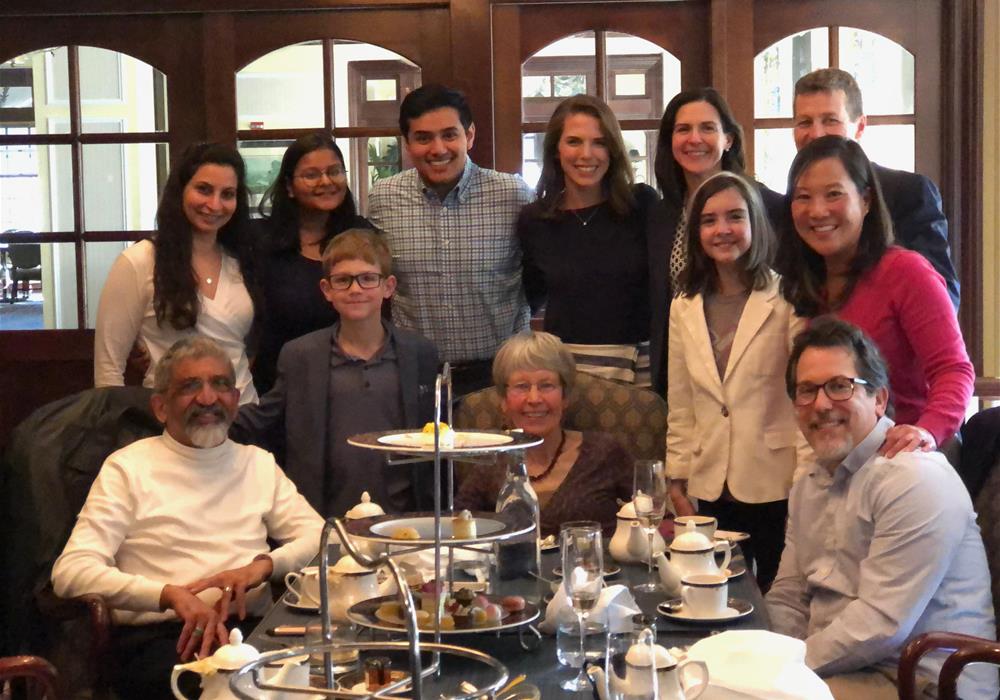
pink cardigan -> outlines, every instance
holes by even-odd
[[[847,302],[836,312],[837,316],[860,327],[875,341],[889,366],[890,395],[897,423],[915,424],[929,431],[940,445],[956,433],[962,422],[974,387],[975,374],[943,279],[919,253],[892,246],[875,267],[859,280]]]

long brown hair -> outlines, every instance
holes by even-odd
[[[609,167],[602,180],[602,187],[613,212],[620,218],[627,217],[636,204],[632,188],[634,177],[617,118],[605,102],[589,95],[576,95],[565,100],[558,105],[547,125],[543,143],[543,165],[541,175],[536,188],[537,204],[542,217],[551,218],[558,214],[558,208],[565,185],[565,177],[559,161],[558,148],[566,119],[575,114],[586,114],[597,120],[609,154]]]

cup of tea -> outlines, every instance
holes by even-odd
[[[723,574],[705,573],[687,575],[682,578],[681,596],[685,610],[694,618],[712,618],[722,616],[727,609],[728,595],[728,578]]]
[[[302,604],[319,606],[320,598],[319,567],[311,566],[298,571],[292,571],[286,574],[285,583],[288,589],[294,593]]]

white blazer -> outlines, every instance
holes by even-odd
[[[784,377],[793,337],[807,325],[778,292],[779,277],[775,274],[766,289],[751,291],[735,333],[724,381],[720,379],[708,331],[702,295],[674,298],[669,315],[667,461],[670,478],[688,479],[687,490],[690,496],[711,501],[718,500],[727,482],[731,493],[739,502],[764,503],[787,498],[796,470],[812,460],[812,452],[798,429],[793,404],[786,394]]]

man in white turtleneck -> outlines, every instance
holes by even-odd
[[[168,680],[171,665],[196,653],[203,657],[228,637],[225,622],[232,612],[241,620],[264,612],[271,599],[267,582],[307,563],[316,553],[323,521],[266,451],[227,440],[227,432],[239,405],[233,367],[224,350],[204,336],[177,341],[156,366],[152,410],[165,427],[163,434],[133,443],[109,456],[93,485],[65,549],[54,565],[52,577],[56,594],[67,597],[98,593],[113,607],[116,672],[111,673],[119,697],[171,697]],[[271,551],[268,537],[281,544]]]

